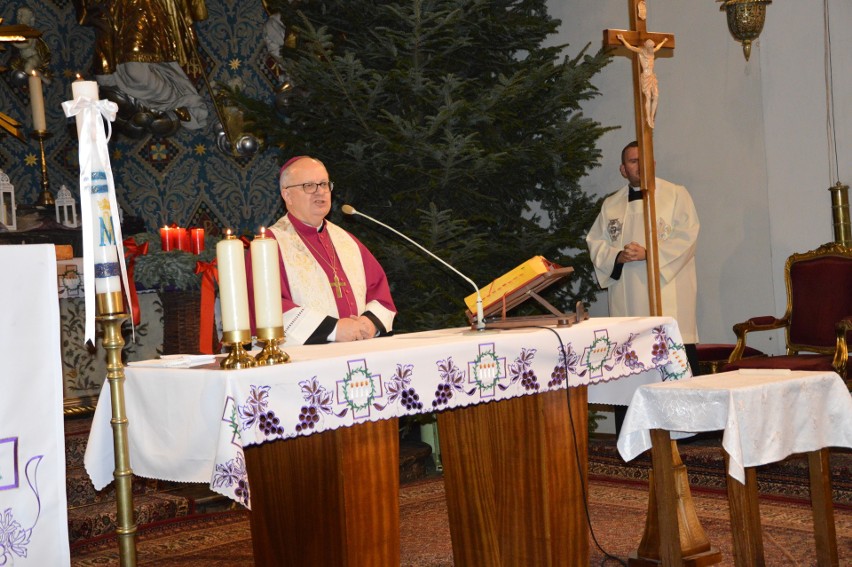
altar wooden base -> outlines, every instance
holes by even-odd
[[[247,447],[245,453],[251,496],[252,510],[250,518],[255,566],[362,567],[400,565],[399,508],[399,452],[398,419],[388,419],[286,440],[275,441]]]
[[[587,488],[588,454],[587,387],[525,396],[446,411],[438,414],[446,492],[455,566],[524,567],[571,566],[588,565],[589,539],[584,505],[584,494]]]

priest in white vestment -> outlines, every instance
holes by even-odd
[[[333,184],[322,161],[306,156],[298,156],[285,163],[279,175],[279,187],[288,212],[268,229],[278,242],[281,272],[282,306],[287,344],[316,344],[338,341],[362,340],[391,332],[396,311],[384,270],[366,247],[351,234],[324,218],[330,212]],[[251,288],[252,277],[247,280]]]
[[[630,183],[605,199],[600,212],[586,238],[599,285],[608,291],[609,312],[612,317],[649,315],[644,218],[639,172],[639,149],[635,141],[622,150],[621,173]],[[695,251],[699,228],[699,220],[692,200],[685,187],[657,178],[655,196],[662,310],[662,314],[676,319],[687,350],[693,372],[697,373],[697,352],[694,345],[698,342],[696,315],[697,282],[695,259]]]

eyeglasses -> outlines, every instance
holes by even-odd
[[[327,188],[329,192],[333,192],[334,185],[333,181],[324,181],[319,183],[315,182],[309,182],[287,186],[283,187],[286,189],[293,187],[299,187],[307,194],[312,194],[316,193],[318,189],[322,188],[323,189]]]

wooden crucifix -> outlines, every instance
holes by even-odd
[[[653,481],[649,486],[649,509],[643,536],[638,549],[628,560],[629,567],[647,567],[663,565],[681,565],[706,566],[721,562],[721,552],[711,546],[697,517],[691,498],[687,476],[675,443],[668,440],[668,432],[654,429],[653,471]],[[655,53],[661,49],[674,49],[675,42],[673,34],[649,33],[646,28],[647,6],[645,0],[629,0],[630,30],[603,30],[604,46],[615,47],[623,46],[632,52],[635,122],[640,161],[640,184],[643,196],[647,277],[650,316],[662,316],[655,202],[655,166],[653,148],[653,130],[659,93],[654,68]]]
[[[674,34],[651,33],[646,30],[646,0],[629,0],[630,10],[630,30],[609,29],[603,30],[603,42],[605,46],[614,47],[624,46],[632,52],[636,138],[639,146],[640,166],[640,185],[643,195],[643,207],[645,223],[645,242],[650,316],[662,316],[659,270],[659,259],[657,241],[655,199],[655,171],[653,147],[653,127],[659,93],[654,68],[654,54],[662,48],[672,50],[675,46]]]

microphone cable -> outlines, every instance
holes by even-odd
[[[575,463],[581,478],[583,473],[581,460],[579,452],[577,436],[571,404],[569,399],[570,389],[569,383],[567,354],[561,336],[552,327],[533,325],[517,328],[535,328],[548,330],[556,336],[558,342],[563,365],[566,372],[565,376],[566,390],[566,401],[568,409],[574,448]],[[590,533],[597,548],[604,556],[600,564],[603,567],[608,561],[614,561],[623,566],[627,567],[627,563],[618,557],[604,550],[598,541],[591,521],[586,483],[580,481],[585,514]]]

